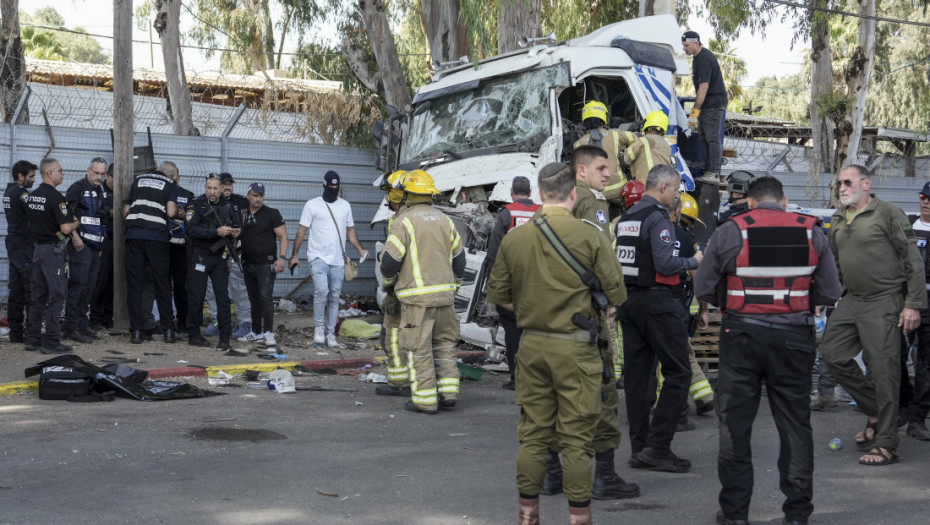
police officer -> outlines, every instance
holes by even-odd
[[[630,463],[633,467],[680,473],[690,471],[690,462],[675,455],[670,448],[681,409],[687,398],[691,374],[688,362],[687,335],[682,322],[683,306],[675,287],[680,283],[682,271],[696,268],[702,257],[699,252],[689,260],[674,256],[675,237],[674,228],[669,218],[669,210],[678,206],[680,177],[676,169],[667,165],[658,165],[650,171],[646,183],[646,192],[640,201],[624,213],[616,227],[617,254],[622,266],[629,299],[620,309],[619,315],[624,341],[625,390],[632,451]],[[664,379],[654,415],[650,422],[649,381],[655,358],[659,361]]]
[[[66,192],[65,198],[80,223],[79,228],[71,234],[71,242],[68,248],[69,254],[69,274],[64,327],[62,331],[64,338],[83,343],[92,343],[97,337],[89,328],[88,314],[91,296],[98,276],[101,253],[106,236],[106,221],[112,210],[107,208],[104,203],[107,195],[101,184],[107,175],[107,160],[96,156],[90,163],[85,176],[73,183]]]
[[[921,323],[917,330],[906,335],[902,333],[902,377],[902,396],[899,412],[906,412],[907,425],[906,434],[910,437],[923,441],[930,441],[930,430],[926,429],[925,421],[930,409],[930,308],[920,309]],[[928,253],[930,238],[930,181],[923,186],[919,196],[919,216],[913,219],[912,225],[917,241],[917,246],[924,263],[924,277],[927,284],[928,299],[930,299],[930,262],[928,262]],[[914,369],[914,383],[912,389],[907,372],[907,354],[912,344],[915,349],[913,353]],[[915,336],[917,339],[916,344],[912,343]]]
[[[621,166],[629,169],[634,180],[645,183],[649,172],[655,165],[675,165],[671,155],[671,148],[665,136],[668,125],[668,117],[663,111],[652,111],[646,115],[642,129],[642,136],[637,136],[630,132],[621,132],[619,142],[622,152],[618,159]]]
[[[747,194],[749,186],[757,176],[751,172],[743,170],[739,170],[732,173],[726,177],[729,208],[719,215],[718,225],[723,223],[735,214],[744,212],[749,210]]]
[[[515,227],[527,223],[533,216],[540,206],[531,199],[531,188],[529,178],[518,176],[513,179],[511,187],[511,198],[512,202],[501,207],[498,212],[489,237],[487,251],[484,265],[489,269],[493,266],[501,241],[506,233]],[[515,357],[519,347],[519,342],[523,332],[516,323],[516,318],[512,310],[505,309],[497,305],[496,309],[504,332],[506,351],[506,358],[511,378],[501,386],[506,389],[514,390]]]
[[[98,331],[112,326],[113,312],[113,215],[111,212],[104,221],[106,233],[100,256],[99,273],[91,297],[91,308],[90,319],[91,331]],[[113,209],[114,202],[113,191],[114,187],[113,170],[113,165],[111,162],[107,169],[107,178],[100,184],[105,195],[103,204],[105,208]]]
[[[176,203],[170,199],[177,185],[164,173],[165,167],[159,166],[159,170],[136,177],[123,204],[126,244],[127,301],[129,312],[132,344],[140,344],[143,339],[143,288],[147,267],[154,283],[156,301],[160,319],[164,329],[164,342],[173,344],[177,338],[171,303],[171,292],[168,271],[170,258],[168,218],[176,215]]]
[[[238,266],[233,264],[229,276],[229,297],[236,310],[237,323],[232,332],[233,337],[242,337],[251,331],[251,306],[242,272]],[[245,196],[233,192],[235,180],[229,172],[222,172],[220,176],[223,197],[230,204],[230,211],[238,216],[238,224],[242,224],[243,217],[248,213],[249,201]],[[237,250],[241,257],[242,245],[237,243]]]
[[[384,298],[381,305],[383,314],[382,329],[382,347],[388,356],[388,384],[376,387],[375,391],[376,395],[409,397],[411,393],[410,386],[410,373],[407,352],[402,349],[399,342],[400,326],[400,304],[395,295],[387,294]],[[392,227],[394,221],[401,219],[403,212],[407,209],[404,203],[404,194],[401,184],[406,171],[398,170],[383,177],[379,185],[382,190],[386,192],[386,206],[395,213],[388,222],[388,232]]]
[[[62,344],[60,340],[59,319],[67,291],[68,272],[67,249],[70,234],[78,228],[79,222],[75,219],[64,198],[56,188],[63,182],[63,171],[58,161],[52,158],[44,158],[38,167],[42,177],[42,184],[29,196],[27,217],[30,231],[36,243],[32,263],[31,301],[25,338],[25,349],[31,351],[39,350],[46,354],[69,353],[73,348]],[[44,336],[42,330],[43,319],[45,323]]]
[[[34,240],[30,231],[27,218],[29,189],[34,185],[37,166],[25,160],[20,160],[13,165],[12,170],[13,181],[9,183],[4,193],[3,202],[8,228],[5,242],[9,263],[7,316],[9,329],[10,343],[24,343],[24,310],[28,312],[30,306],[32,273],[31,265],[34,249]]]
[[[619,215],[620,209],[620,191],[626,179],[618,160],[622,155],[622,140],[623,131],[608,129],[608,111],[606,105],[598,101],[589,101],[582,109],[582,124],[589,132],[574,143],[573,150],[588,145],[604,150],[607,155],[608,180],[597,191],[601,191],[613,210]]]
[[[223,197],[219,179],[212,174],[206,180],[204,194],[194,200],[188,212],[187,229],[191,244],[186,286],[190,308],[187,317],[188,345],[206,347],[211,345],[199,331],[202,320],[202,306],[206,293],[208,277],[211,282],[217,306],[217,318],[219,325],[219,341],[217,349],[230,351],[231,317],[228,284],[230,268],[228,245],[234,244],[241,231],[238,216]],[[228,237],[234,238],[232,244],[227,241]]]
[[[578,191],[571,168],[561,163],[551,163],[540,169],[538,185],[543,205],[537,216],[543,224],[531,223],[513,230],[504,237],[491,273],[488,290],[488,301],[515,310],[517,322],[524,330],[516,360],[516,402],[522,409],[518,425],[517,484],[519,495],[519,523],[539,523],[539,501],[550,449],[554,447],[563,454],[563,488],[568,500],[571,524],[590,524],[592,491],[591,458],[595,451],[593,443],[600,414],[604,364],[600,350],[588,331],[580,328],[574,321],[579,318],[594,320],[596,315],[592,300],[592,292],[544,234],[542,227],[548,227],[577,263],[595,274],[608,304],[619,305],[626,297],[617,262],[609,241],[599,228],[573,218],[572,211]]]
[[[780,486],[786,498],[782,508],[785,514],[783,523],[790,525],[807,524],[813,509],[813,446],[809,404],[810,374],[815,355],[812,310],[815,305],[831,305],[840,297],[842,291],[833,254],[814,217],[786,212],[787,201],[780,182],[770,175],[755,179],[748,189],[750,211],[736,215],[716,229],[710,240],[706,256],[697,272],[696,293],[699,298],[719,306],[724,315],[720,341],[719,374],[716,396],[720,426],[719,438],[718,473],[721,484],[717,522],[723,524],[748,524],[748,514],[753,485],[751,431],[761,397],[761,386],[764,381],[773,417],[781,442],[778,463]]]
[[[399,345],[410,353],[411,399],[405,403],[405,410],[433,414],[440,408],[449,409],[456,405],[459,393],[459,373],[456,362],[455,347],[459,336],[460,324],[454,306],[455,291],[464,275],[466,260],[460,237],[451,219],[432,206],[432,196],[438,193],[430,176],[424,170],[415,170],[405,174],[402,182],[407,209],[401,218],[393,222],[380,265],[385,292],[395,295],[401,304]]]

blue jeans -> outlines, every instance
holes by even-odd
[[[326,334],[335,334],[335,328],[338,318],[339,301],[345,270],[345,266],[332,266],[317,258],[310,261],[311,270],[314,286],[314,318],[315,326],[319,327],[324,326],[325,320]]]
[[[698,117],[700,133],[704,148],[705,157],[704,168],[704,172],[713,172],[719,176],[722,159],[723,147],[725,108],[710,108],[702,110]]]

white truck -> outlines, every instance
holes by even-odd
[[[497,206],[510,202],[509,190],[514,177],[520,175],[529,177],[537,203],[536,174],[543,165],[563,158],[579,135],[582,105],[594,99],[607,105],[610,127],[638,132],[645,114],[660,109],[670,116],[667,133],[685,188],[694,190],[694,179],[678,149],[679,132],[688,130],[687,117],[674,92],[675,75],[690,75],[690,68],[681,51],[681,31],[673,16],[661,15],[615,23],[573,40],[558,43],[553,36],[525,40],[526,48],[486,59],[474,65],[466,60],[439,65],[431,82],[417,90],[411,106],[401,113],[389,107],[390,117],[372,130],[379,141],[378,168],[384,171],[423,169],[431,175],[439,192],[436,205],[452,217],[462,237],[468,257],[468,268],[464,286],[458,292],[455,305],[462,319],[462,339],[487,349],[491,343],[502,344],[504,334],[497,335],[494,310],[488,308],[483,296],[482,261]],[[392,212],[381,206],[372,223],[386,222]]]

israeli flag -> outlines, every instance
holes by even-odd
[[[680,153],[677,141],[679,129],[684,129],[686,133],[690,133],[687,116],[678,100],[674,95],[672,85],[674,78],[672,73],[662,70],[658,75],[654,68],[636,64],[633,69],[645,92],[649,94],[655,104],[656,108],[664,112],[669,118],[669,124],[665,138],[670,144],[672,156],[676,163],[676,167],[681,175],[684,185],[689,192],[695,190],[695,184],[692,176]],[[668,78],[664,81],[659,78],[659,74]]]

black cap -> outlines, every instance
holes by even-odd
[[[930,197],[930,182],[927,182],[923,187],[920,193],[920,195],[924,195],[925,196]]]
[[[220,182],[223,183],[229,182],[233,183],[235,182],[232,175],[230,173],[226,172],[222,172],[221,174],[220,172]]]
[[[251,184],[250,183],[249,190],[251,191],[258,194],[264,195],[265,193],[265,188],[262,182],[256,182]]]
[[[696,42],[700,44],[700,37],[698,33],[694,31],[687,31],[681,36],[682,42]]]
[[[331,186],[338,186],[340,182],[340,177],[338,173],[334,171],[330,170],[324,174],[324,184]]]
[[[567,164],[560,162],[551,162],[540,169],[538,176],[539,179],[545,179],[560,173],[564,170],[570,168]]]

